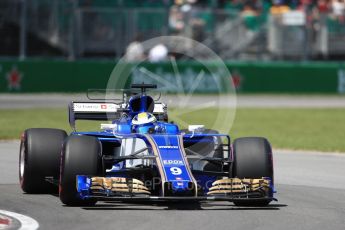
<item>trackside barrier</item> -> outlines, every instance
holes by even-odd
[[[179,62],[178,67],[183,87],[177,87],[177,81],[173,66],[169,63],[154,64],[150,63],[142,63],[131,71],[131,77],[116,76],[120,87],[127,86],[132,82],[156,83],[163,90],[172,92],[181,91],[188,92],[196,81],[199,74],[203,71],[203,76],[199,78],[197,93],[217,93],[219,89],[223,92],[230,87],[235,87],[239,93],[345,93],[345,63],[326,63],[322,62],[312,63],[282,62],[257,63],[245,62],[230,62],[226,64],[233,77],[231,82],[227,73],[218,68],[217,63],[208,63],[206,67],[196,62]],[[30,60],[26,61],[3,60],[0,64],[0,93],[6,93],[10,92],[17,93],[64,92],[84,92],[89,88],[105,88],[109,78],[116,63],[109,61],[77,61],[73,62],[67,61]]]

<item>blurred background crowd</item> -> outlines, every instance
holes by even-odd
[[[222,58],[228,60],[342,60],[345,56],[345,0],[162,0],[0,0],[0,56],[18,56],[23,59],[30,57],[59,57],[71,59],[88,58],[119,58],[128,53],[128,60],[140,60],[145,55],[151,55],[141,50],[140,42],[155,37],[165,35],[179,35],[191,38],[200,42],[213,49]],[[201,51],[195,50],[187,44],[180,44],[185,46],[186,54],[191,51],[201,58],[208,59],[208,55]],[[172,44],[156,44],[160,53],[174,52]],[[189,58],[185,55],[177,58]]]

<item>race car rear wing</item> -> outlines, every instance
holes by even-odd
[[[75,130],[75,121],[78,120],[114,120],[119,118],[120,114],[118,110],[120,107],[120,105],[115,103],[103,102],[97,102],[91,101],[93,102],[71,102],[68,107],[69,115],[69,122],[72,129]]]
[[[103,102],[88,101],[86,102],[71,102],[68,107],[69,115],[69,123],[72,129],[75,130],[75,120],[98,120],[102,121],[112,120],[116,120],[120,118],[122,113],[126,111],[126,104],[119,103]],[[155,102],[153,114],[159,119],[162,115],[166,114],[166,108],[165,104],[159,102]]]

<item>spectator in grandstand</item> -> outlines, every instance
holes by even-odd
[[[183,16],[182,12],[180,12],[179,8],[177,5],[173,5],[170,10],[169,19],[169,26],[171,29],[173,33],[177,33],[177,34],[181,33],[182,30],[183,32],[184,26]]]
[[[303,7],[315,5],[316,1],[317,0],[301,0],[299,1],[300,5],[301,6],[305,6]]]
[[[326,21],[328,17],[328,15],[331,9],[331,5],[329,1],[330,0],[318,0],[313,10],[313,19],[314,19],[316,23],[315,24],[316,28],[314,28],[318,31],[320,31],[322,26],[326,26]]]
[[[159,62],[167,60],[168,54],[168,50],[166,46],[164,44],[160,43],[155,46],[149,51],[148,60],[153,63]]]
[[[244,17],[251,17],[259,15],[257,13],[257,12],[252,5],[253,4],[246,4],[245,6],[244,4],[243,10],[241,12],[241,16]]]
[[[270,13],[273,15],[279,15],[287,12],[290,11],[290,7],[288,6],[284,0],[274,0],[273,3],[272,7],[270,9]]]
[[[173,33],[189,37],[195,40],[200,41],[204,41],[205,25],[205,21],[203,17],[205,16],[205,12],[203,10],[199,10],[208,5],[204,2],[196,0],[175,0],[174,2],[175,4],[170,8],[169,23],[170,28],[173,30]]]
[[[140,35],[138,35],[128,46],[126,50],[125,59],[125,60],[130,61],[140,61],[144,59],[145,57],[144,52],[144,48],[141,42],[142,40]]]
[[[205,21],[203,19],[195,17],[190,20],[190,24],[192,29],[192,39],[196,40],[197,41],[202,42],[204,40],[205,32]]]
[[[204,11],[204,7],[206,7],[202,4],[198,4],[200,3],[195,0],[188,0],[189,5],[190,3],[191,8],[189,13],[189,17],[188,25],[190,26],[192,39],[201,42],[205,39],[205,30],[206,20],[211,18],[209,13]]]
[[[257,21],[258,13],[254,8],[252,4],[246,4],[243,9],[241,13],[241,17],[243,18],[245,24],[248,29],[254,31],[256,28],[257,30]]]
[[[317,9],[320,14],[325,14],[329,12],[330,10],[330,4],[328,0],[318,0],[317,3]]]
[[[332,3],[332,13],[335,18],[338,22],[343,23],[345,22],[345,0],[333,0]]]

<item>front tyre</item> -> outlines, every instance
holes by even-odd
[[[247,178],[251,178],[258,179],[264,177],[270,177],[273,181],[273,165],[272,150],[271,146],[269,142],[266,138],[258,137],[245,137],[236,139],[233,143],[233,154],[234,158],[233,169],[233,176],[242,179]],[[249,200],[244,201],[238,201],[234,202],[235,205],[244,206],[267,206],[271,201],[258,201],[254,202]],[[269,192],[272,193],[272,191]]]
[[[19,159],[19,179],[22,190],[27,193],[48,193],[55,192],[54,186],[46,181],[46,177],[50,177],[57,179],[59,175],[60,154],[61,152],[63,142],[67,135],[64,130],[43,128],[32,128],[24,131],[21,139]]]
[[[101,154],[101,144],[97,138],[89,136],[83,136],[73,135],[68,138],[65,143],[63,149],[61,159],[60,179],[59,190],[59,195],[60,199],[65,205],[72,206],[89,206],[94,205],[97,201],[90,199],[81,199],[78,194],[76,186],[76,175],[85,175],[98,176],[101,166],[100,160]]]

